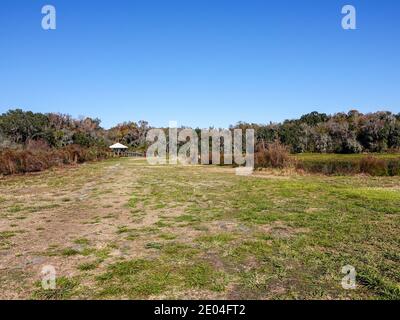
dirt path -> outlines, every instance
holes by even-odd
[[[126,254],[135,255],[135,251],[128,244],[124,245],[116,232],[120,226],[132,227],[131,211],[127,205],[132,194],[132,186],[135,181],[138,168],[133,160],[129,161],[111,162],[84,165],[76,168],[58,169],[54,171],[21,177],[10,177],[0,181],[0,233],[1,237],[0,264],[0,298],[5,299],[26,298],[30,296],[34,287],[33,283],[39,280],[42,266],[51,265],[55,267],[58,275],[70,277],[79,273],[76,266],[88,259],[74,254],[74,251],[102,252],[106,250],[112,258]],[[139,223],[142,226],[152,221],[144,222]],[[125,249],[125,253],[121,252],[121,248]],[[86,249],[90,243],[90,250]]]

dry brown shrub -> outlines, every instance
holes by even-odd
[[[371,156],[367,156],[360,159],[360,171],[363,173],[369,174],[375,176],[387,176],[388,174],[388,167],[387,162],[383,159],[379,159],[376,157]]]
[[[26,144],[26,149],[30,151],[37,151],[39,150],[48,151],[50,148],[47,142],[43,140],[28,140]]]
[[[0,150],[0,174],[7,175],[19,173],[34,172],[45,170],[51,167],[71,164],[82,163],[86,161],[95,161],[107,158],[109,153],[105,150],[98,148],[84,148],[78,145],[72,145],[59,149],[50,149],[42,144],[30,143],[24,150],[7,149]]]
[[[267,144],[262,143],[258,144],[256,148],[255,159],[255,163],[256,167],[260,167],[285,168],[291,166],[292,162],[290,156],[289,148],[279,142],[280,141],[275,141],[275,142]]]

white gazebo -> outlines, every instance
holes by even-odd
[[[109,148],[113,150],[114,153],[119,155],[128,149],[128,147],[120,143],[116,143],[112,145]]]

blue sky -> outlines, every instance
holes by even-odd
[[[330,113],[356,108],[365,113],[382,109],[400,113],[400,1],[396,0],[291,0],[272,1],[266,0],[80,0],[0,0],[0,112],[18,107],[26,110],[67,113],[76,117],[80,115],[99,117],[106,128],[123,121],[145,119],[155,126],[167,126],[169,120],[177,120],[179,125],[225,127],[238,121],[264,123],[297,117],[313,110]],[[57,31],[44,31],[41,27],[41,7],[46,4],[53,4],[57,10]],[[353,4],[357,10],[357,30],[346,31],[341,28],[341,7],[346,4]]]

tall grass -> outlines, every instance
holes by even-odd
[[[373,176],[400,176],[400,155],[396,154],[364,155],[350,155],[328,154],[302,154],[294,156],[289,154],[288,148],[278,142],[267,144],[260,143],[256,146],[255,161],[256,168],[286,168],[290,167],[302,172],[331,175],[344,175],[365,174]]]
[[[333,155],[330,157],[324,157],[312,159],[311,157],[302,159],[298,158],[295,164],[296,169],[302,171],[310,173],[320,173],[328,175],[340,175],[363,174],[367,174],[373,176],[396,176],[400,175],[400,157],[379,157],[370,155],[359,157],[348,157],[338,158]]]
[[[50,149],[44,146],[29,145],[23,149],[4,149],[0,151],[0,174],[7,175],[19,173],[34,172],[41,171],[55,166],[59,166],[71,164],[82,163],[86,161],[94,161],[104,159],[109,155],[107,151],[96,147],[90,148],[84,148],[78,145],[71,145],[58,149]]]
[[[283,168],[291,166],[292,162],[290,157],[289,148],[276,141],[268,144],[261,143],[256,146],[255,163],[256,167],[262,167]]]

